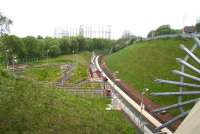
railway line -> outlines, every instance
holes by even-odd
[[[112,105],[117,105],[117,107],[121,107],[120,108],[130,119],[144,134],[164,133],[171,134],[173,133],[170,129],[166,128],[167,127],[161,129],[160,132],[155,132],[155,128],[156,128],[162,125],[162,123],[152,115],[144,108],[137,102],[130,97],[127,93],[127,92],[120,88],[104,71],[101,66],[99,62],[99,56],[95,56],[92,61],[93,63],[96,67],[101,73],[102,77],[103,77],[107,79],[107,83],[112,87]]]

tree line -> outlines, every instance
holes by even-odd
[[[158,29],[152,30],[148,33],[147,37],[152,37],[162,35],[173,34],[177,34],[182,33],[182,29],[174,29],[170,27],[172,26],[168,25],[162,25],[157,28]],[[200,33],[200,22],[198,22],[194,27],[194,29],[196,33]]]
[[[177,34],[183,32],[179,29],[172,29],[170,25],[163,25],[159,26],[156,30],[152,30],[148,33],[147,37],[152,37],[161,35],[172,34]]]
[[[0,60],[1,62],[12,63],[14,58],[15,58],[19,61],[21,61],[25,59],[31,59],[35,58],[40,59],[47,57],[47,55],[51,57],[60,56],[58,55],[77,53],[82,51],[86,51],[103,50],[109,49],[113,47],[115,40],[101,39],[93,38],[95,39],[85,38],[81,36],[75,37],[64,37],[60,38],[46,37],[44,38],[41,36],[36,37],[30,36],[25,37],[21,38],[15,35],[8,35],[8,34],[10,30],[9,26],[13,23],[11,19],[10,19],[5,16],[0,12]]]
[[[7,60],[11,63],[14,57],[19,61],[25,60],[23,59],[37,58],[41,59],[46,57],[47,55],[51,57],[55,57],[60,55],[67,54],[77,53],[82,51],[86,51],[103,50],[109,49],[114,45],[114,41],[113,40],[103,39],[99,39],[95,38],[93,39],[81,37],[66,37],[58,38],[46,37],[44,38],[40,36],[37,37],[29,36],[21,38],[14,35],[9,35],[5,34],[0,37],[0,48],[1,52],[0,54],[1,60],[2,62]]]

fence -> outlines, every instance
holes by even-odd
[[[106,97],[105,92],[105,91],[102,87],[98,87],[92,86],[94,87],[89,86],[91,87],[83,86],[77,86],[77,84],[71,83],[66,83],[63,85],[59,85],[61,84],[57,82],[53,82],[43,81],[42,82],[34,81],[38,84],[42,86],[44,86],[48,88],[53,88],[58,90],[62,90],[70,94],[74,95],[87,96],[102,97]],[[96,82],[92,82],[89,84],[99,84]]]
[[[145,134],[153,134],[154,128],[161,126],[162,124],[144,109],[142,109],[140,105],[132,99],[121,89],[104,73],[100,66],[98,62],[99,56],[97,56],[95,60],[95,64],[102,74],[102,75],[108,79],[108,82],[113,89],[113,99],[115,99],[116,105],[118,105],[126,114],[137,127]],[[164,128],[160,131],[163,133],[172,134],[172,133],[168,128]]]
[[[196,37],[200,37],[200,36],[199,32],[198,34],[190,34],[180,33],[178,34],[171,34],[161,35],[153,37],[139,39],[135,41],[135,43],[138,42],[143,41],[154,40],[158,39],[173,38],[179,38],[177,37],[186,38],[193,38],[195,36]]]

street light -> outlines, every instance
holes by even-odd
[[[6,63],[6,67],[8,71],[9,68],[9,57],[8,56],[9,50],[7,48],[6,53],[6,60],[7,58]]]
[[[148,88],[144,88],[142,92],[141,93],[141,102],[140,106],[141,110],[140,108],[141,112],[141,117],[140,115],[141,119],[140,117],[142,125],[142,129],[144,130],[144,123],[145,123],[142,116],[143,116],[143,111],[145,108],[144,101],[144,97],[145,93],[149,91],[149,89]]]
[[[148,88],[144,88],[141,94],[141,114],[143,109],[144,110],[145,107],[144,102],[144,96],[146,93],[147,92],[150,90]]]
[[[120,72],[118,71],[114,71],[113,76],[114,80],[117,80],[117,74]]]
[[[73,50],[72,52],[73,56],[73,61],[75,65],[75,53],[74,55],[75,51]]]
[[[49,49],[47,49],[47,66],[49,64],[48,61],[48,57]]]
[[[13,65],[13,73],[14,71],[15,66],[14,68],[15,65],[15,62],[17,62],[16,56],[14,56],[12,61]]]

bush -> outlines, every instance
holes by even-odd
[[[58,45],[52,45],[54,46],[50,46],[49,51],[49,56],[53,57],[58,56],[61,54],[61,51]]]
[[[175,29],[173,29],[169,26],[171,25],[163,25],[159,26],[156,30],[152,30],[148,33],[147,37],[159,36],[160,35],[174,34],[181,33],[181,30]]]
[[[195,26],[197,32],[200,33],[200,23],[197,23]]]
[[[20,38],[14,35],[5,35],[1,37],[0,36],[0,41],[2,41],[2,43],[0,43],[1,55],[1,59],[10,59],[10,62],[14,56],[16,56],[18,60],[22,60],[30,58],[42,58],[46,57],[48,49],[49,51],[49,55],[53,57],[58,56],[62,54],[70,54],[74,51],[75,53],[83,51],[105,50],[112,48],[113,45],[115,41],[106,39],[92,39],[81,37],[72,37],[54,38],[50,37],[42,38],[43,37],[39,36],[36,38],[32,36],[28,36],[23,38]],[[7,49],[9,50],[9,53],[5,54]],[[5,58],[6,55],[10,56],[8,57],[10,58]]]

